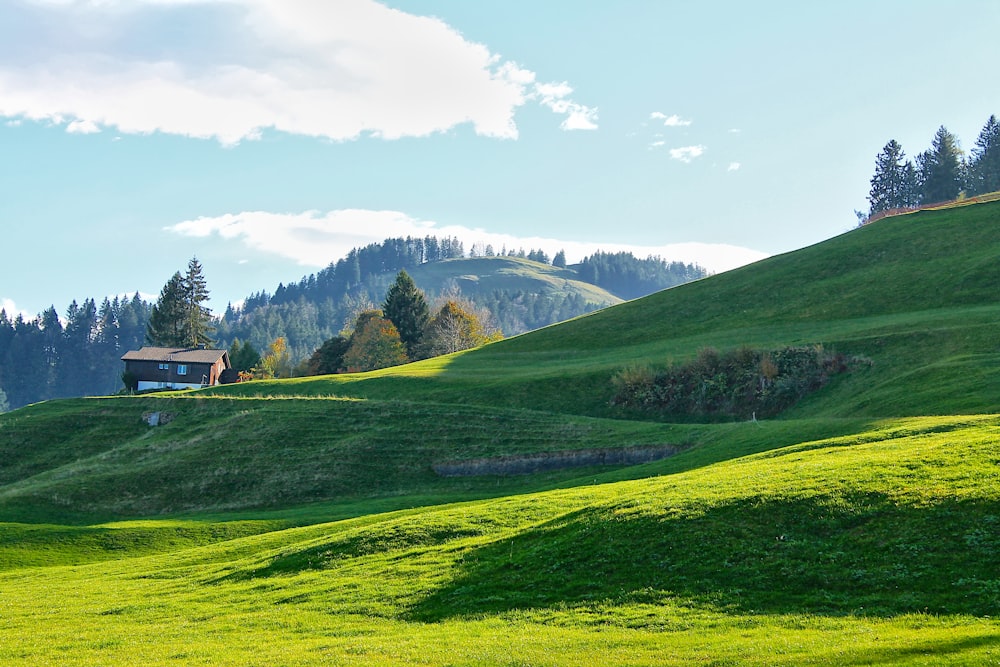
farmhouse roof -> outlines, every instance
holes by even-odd
[[[122,361],[157,361],[161,362],[213,364],[227,354],[227,350],[195,348],[142,347],[141,349],[129,351],[121,357]]]

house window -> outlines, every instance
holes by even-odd
[[[186,375],[188,371],[188,369],[187,365],[182,364],[178,364],[177,369],[177,374],[180,375]]]
[[[158,369],[161,370],[169,370],[169,363],[164,363],[162,362],[158,364]]]

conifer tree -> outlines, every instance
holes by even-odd
[[[195,256],[189,261],[187,272],[182,282],[183,292],[184,330],[184,344],[191,347],[197,347],[201,345],[210,345],[214,342],[209,335],[213,328],[211,322],[211,313],[203,304],[209,298],[209,293],[201,264]]]
[[[905,159],[905,155],[901,146],[897,141],[890,140],[876,158],[876,169],[871,181],[871,189],[869,195],[870,215],[896,208],[913,206],[917,204],[917,191],[916,172],[911,161]]]
[[[963,167],[962,152],[957,138],[942,125],[935,134],[931,148],[917,157],[920,188],[920,204],[928,204],[952,200],[958,197],[963,187]]]
[[[183,347],[185,339],[183,325],[185,320],[183,306],[183,278],[179,271],[175,273],[162,288],[156,303],[153,305],[147,326],[146,339],[149,344],[162,347]]]
[[[147,340],[150,344],[165,347],[196,347],[200,345],[211,345],[213,342],[209,335],[212,330],[211,313],[203,304],[208,298],[207,284],[203,276],[201,265],[195,257],[189,261],[186,275],[176,272],[162,289],[159,297],[151,312],[146,335]]]
[[[977,195],[1000,190],[1000,125],[995,116],[991,115],[980,134],[972,151],[969,166],[969,178],[970,194]]]
[[[383,307],[384,316],[393,323],[410,359],[414,360],[429,319],[429,309],[423,293],[415,284],[406,271],[400,271],[387,293]]]

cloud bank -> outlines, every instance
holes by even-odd
[[[573,263],[598,250],[609,252],[627,251],[643,258],[655,254],[667,260],[698,264],[717,273],[765,258],[766,254],[755,250],[726,244],[684,243],[655,246],[627,244],[567,241],[542,237],[521,237],[455,225],[442,225],[429,221],[418,220],[397,211],[378,211],[358,209],[345,209],[326,212],[310,211],[294,214],[254,211],[188,220],[166,227],[169,232],[192,237],[218,236],[231,241],[239,241],[258,251],[278,255],[309,267],[322,268],[344,256],[352,249],[389,238],[435,236],[460,238],[468,250],[474,243],[489,244],[498,252],[502,249],[543,249],[551,256],[560,250],[565,250],[568,262]]]
[[[560,125],[564,130],[596,129],[597,110],[572,101],[569,84],[539,82],[535,73],[467,39],[439,19],[408,14],[369,0],[242,0],[13,0],[0,14],[14,40],[5,44],[0,67],[0,117],[51,122],[77,133],[92,133],[108,127],[122,133],[161,133],[215,139],[228,145],[259,137],[264,129],[340,141],[368,135],[388,139],[425,136],[468,124],[482,137],[517,138],[515,112],[531,102],[564,117]]]

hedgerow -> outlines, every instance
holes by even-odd
[[[820,345],[787,347],[772,351],[742,347],[723,352],[711,347],[701,349],[694,360],[683,364],[672,364],[660,369],[649,367],[631,367],[618,372],[612,379],[615,389],[612,404],[683,418],[742,419],[773,417],[793,405],[803,397],[825,385],[832,376],[848,371],[853,366],[866,360],[826,350]]]

